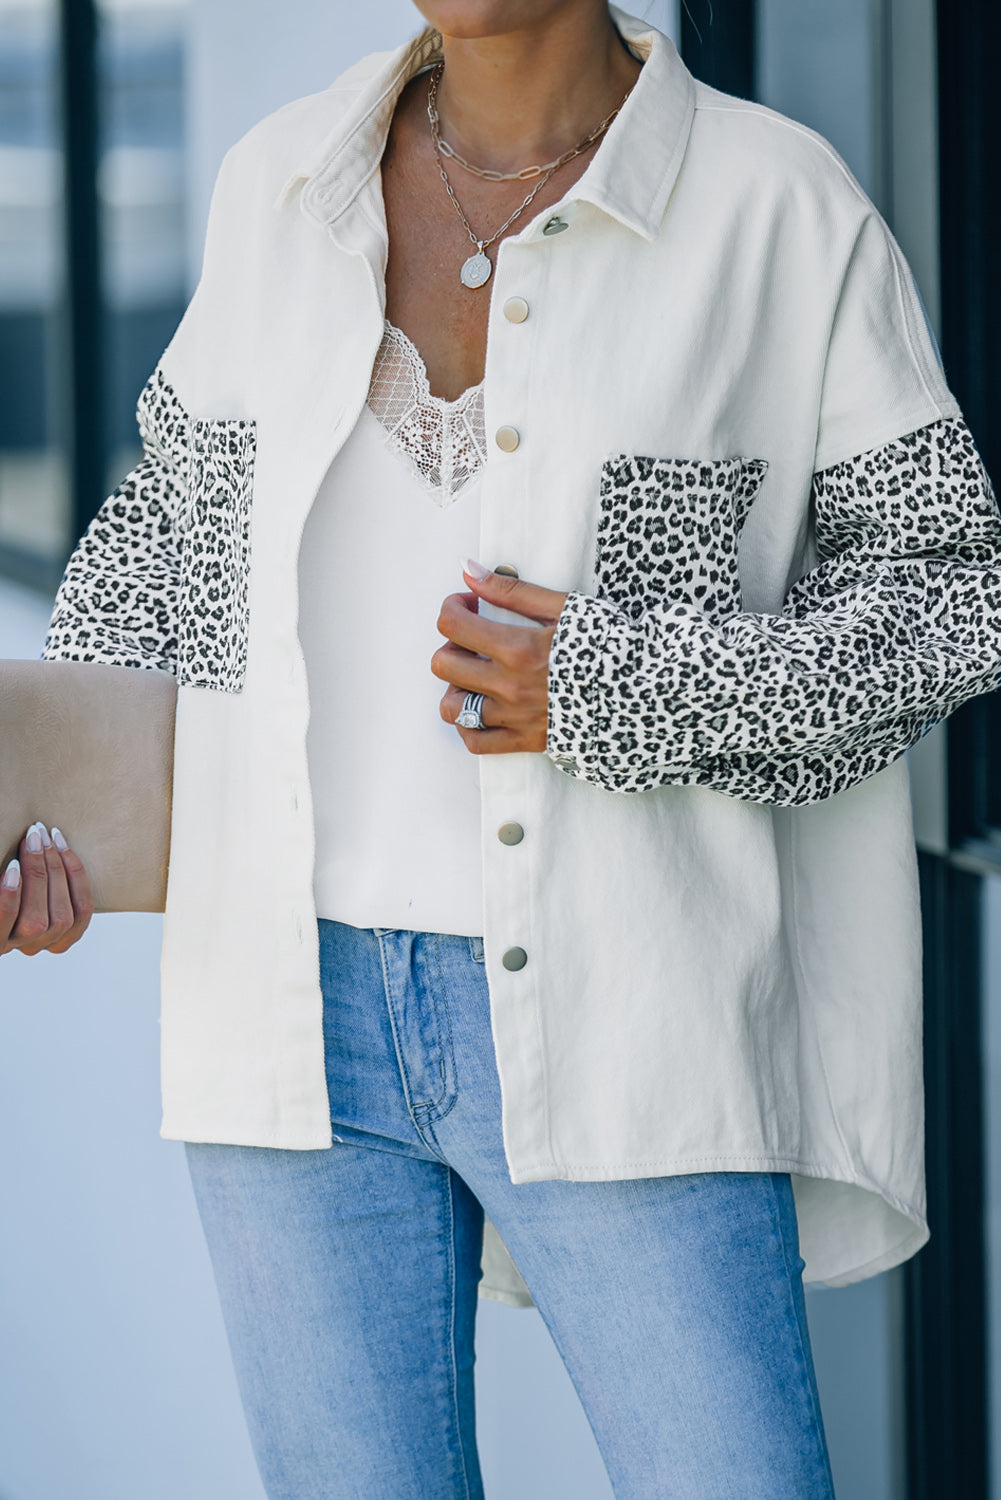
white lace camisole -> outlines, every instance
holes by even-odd
[[[431,395],[423,360],[409,338],[387,321],[362,415],[323,480],[306,525],[300,555],[300,636],[306,660],[311,707],[308,747],[316,839],[314,887],[318,916],[356,925],[480,935],[483,930],[478,763],[438,711],[445,684],[430,672],[430,657],[444,642],[435,625],[445,595],[464,590],[460,562],[478,552],[480,471],[485,455],[482,383],[451,402]]]

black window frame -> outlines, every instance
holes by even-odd
[[[153,361],[168,341],[183,312],[188,293],[180,286],[145,305],[118,307],[110,297],[105,274],[107,228],[98,184],[102,155],[120,142],[122,62],[115,52],[117,30],[112,18],[102,18],[99,0],[55,0],[56,51],[57,143],[61,158],[60,249],[63,265],[61,297],[46,317],[47,426],[51,433],[50,444],[65,460],[68,500],[65,533],[56,552],[43,554],[0,540],[0,575],[50,594],[55,591],[70,553],[108,495],[110,465],[133,447],[135,399]]]

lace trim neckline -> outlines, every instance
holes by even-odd
[[[387,433],[392,448],[405,458],[436,504],[443,506],[451,503],[487,460],[482,381],[451,400],[431,394],[426,366],[418,349],[405,333],[386,318],[382,340],[373,368],[367,404]]]
[[[412,368],[419,387],[422,403],[434,404],[444,408],[455,408],[468,403],[482,393],[484,384],[483,380],[468,388],[455,398],[446,398],[437,396],[431,393],[426,364],[418,348],[404,331],[389,320],[384,319],[384,340],[388,339],[400,346]]]

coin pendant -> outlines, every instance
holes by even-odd
[[[461,281],[467,288],[474,289],[484,285],[490,278],[492,271],[492,264],[488,256],[483,251],[478,251],[464,261],[460,274]]]

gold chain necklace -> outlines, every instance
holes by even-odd
[[[486,284],[492,273],[492,264],[485,252],[486,247],[494,243],[528,206],[557,169],[583,152],[607,130],[625,102],[629,91],[611,113],[577,145],[548,164],[529,167],[515,173],[501,173],[475,167],[467,162],[441,139],[436,101],[438,88],[444,65],[440,61],[431,72],[427,107],[432,139],[441,178],[451,201],[475,249],[474,253],[465,260],[460,270],[460,281],[471,290]],[[443,159],[446,154],[467,170],[492,181],[539,179],[523,201],[492,236],[480,239],[472,229],[447,176]]]
[[[443,70],[443,64],[439,62],[434,69],[433,94],[429,89],[429,103],[428,110],[433,137],[441,155],[453,160],[468,172],[491,181],[505,181],[530,180],[549,171],[554,170],[588,147],[606,131],[623,106],[631,91],[631,86],[619,103],[581,143],[549,163],[529,166],[514,172],[502,172],[491,169],[483,169],[469,162],[440,135],[440,121],[436,106],[437,89]]]

